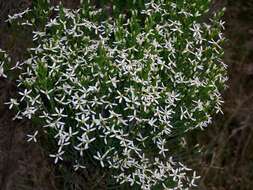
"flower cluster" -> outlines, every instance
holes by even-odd
[[[195,180],[200,178],[181,162],[178,153],[181,148],[180,138],[187,132],[196,128],[204,129],[211,121],[211,115],[215,112],[221,112],[222,97],[220,93],[223,89],[226,79],[226,66],[221,59],[223,54],[222,45],[224,39],[222,34],[223,24],[218,13],[206,23],[202,22],[201,18],[209,6],[202,6],[198,3],[193,3],[159,0],[150,0],[140,8],[140,4],[126,13],[121,12],[113,17],[107,14],[101,9],[97,9],[91,6],[72,11],[59,6],[50,9],[56,16],[50,19],[42,31],[34,31],[33,40],[36,47],[29,49],[30,57],[21,64],[22,73],[18,80],[20,99],[11,99],[9,103],[10,107],[18,107],[16,118],[36,119],[41,125],[40,131],[45,131],[50,140],[54,141],[55,148],[50,155],[56,163],[65,159],[72,162],[75,170],[86,167],[92,159],[102,168],[109,168],[114,171],[116,181],[121,184],[125,183],[148,190],[154,187],[158,187],[166,189],[186,189],[196,185]],[[37,130],[33,135],[28,135],[28,141],[36,141]],[[118,8],[114,6],[113,11]]]

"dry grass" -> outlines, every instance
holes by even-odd
[[[225,35],[229,41],[225,49],[225,61],[229,68],[229,88],[225,93],[224,115],[216,118],[214,124],[207,130],[198,135],[198,142],[205,147],[204,152],[201,159],[195,159],[194,162],[201,171],[202,178],[199,189],[204,190],[253,190],[253,128],[252,124],[253,120],[253,71],[253,64],[252,60],[253,56],[253,1],[236,1],[226,0],[227,11],[225,16],[226,24],[226,30]]]

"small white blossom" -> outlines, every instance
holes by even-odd
[[[59,151],[55,154],[50,154],[49,156],[53,158],[54,158],[54,163],[56,164],[59,160],[63,160],[62,155],[63,157],[64,151],[62,149],[62,147],[61,147],[57,150]]]
[[[4,103],[9,105],[9,109],[13,109],[12,108],[19,105],[19,101],[18,103],[17,99],[15,99],[11,98],[10,101],[11,102],[8,102]]]
[[[28,139],[27,142],[28,142],[32,141],[37,142],[36,135],[37,137],[38,131],[34,131],[36,132],[32,135],[27,134],[29,135],[27,135]]]

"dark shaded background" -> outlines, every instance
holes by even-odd
[[[203,132],[197,131],[195,135],[198,143],[204,147],[203,154],[192,158],[190,163],[200,174],[202,178],[198,189],[205,190],[253,190],[253,130],[252,126],[253,118],[253,0],[216,0],[212,9],[216,9],[223,5],[227,6],[227,10],[224,18],[226,22],[226,29],[225,34],[228,42],[225,48],[225,56],[224,61],[229,67],[229,87],[224,94],[225,99],[224,112],[224,116],[217,116],[213,125]],[[0,79],[0,190],[58,190],[59,188],[57,172],[52,164],[39,146],[31,143],[24,142],[25,135],[30,131],[33,126],[27,121],[12,121],[13,114],[4,104],[10,96],[15,96],[16,90],[14,84],[6,80]],[[15,62],[24,56],[24,50],[31,45],[29,31],[22,32],[9,27],[4,21],[9,15],[25,9],[31,5],[31,0],[0,0],[0,48],[7,50]],[[64,0],[64,5],[71,8],[78,6],[79,0]],[[86,190],[97,189],[104,189],[97,186],[93,188],[87,184],[84,184]],[[53,0],[52,3],[57,4],[58,0]]]

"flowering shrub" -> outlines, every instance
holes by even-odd
[[[220,92],[224,89],[226,78],[226,66],[221,59],[223,54],[222,45],[224,39],[222,34],[223,24],[220,20],[221,14],[216,14],[207,22],[202,21],[203,16],[208,10],[209,2],[202,0],[190,1],[178,1],[152,0],[145,4],[141,1],[132,1],[133,8],[126,10],[113,6],[111,12],[96,8],[85,3],[81,9],[71,10],[61,7],[50,8],[47,12],[56,15],[48,21],[42,31],[34,31],[33,39],[35,47],[30,49],[28,59],[16,67],[22,70],[18,83],[20,97],[7,103],[11,108],[15,107],[19,110],[15,118],[19,119],[26,118],[31,119],[39,123],[40,128],[28,137],[28,141],[37,141],[36,136],[39,130],[46,133],[49,140],[53,142],[53,148],[50,155],[56,164],[63,159],[73,163],[74,170],[83,169],[93,160],[102,168],[107,168],[113,170],[116,181],[121,184],[125,183],[144,189],[160,188],[169,189],[186,189],[196,185],[195,180],[199,177],[182,163],[178,154],[183,147],[180,139],[187,133],[196,128],[204,129],[211,121],[211,115],[215,112],[221,112],[222,99]],[[35,22],[27,20],[22,24],[32,26]],[[12,18],[19,18],[18,14]],[[11,16],[8,21],[13,21]],[[24,14],[29,13],[28,9]]]

